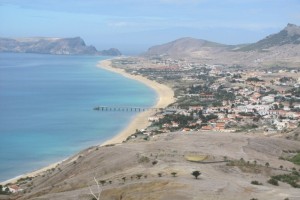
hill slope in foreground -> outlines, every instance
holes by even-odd
[[[286,198],[293,199],[299,199],[299,188],[294,188],[280,181],[278,187],[267,183],[272,175],[290,173],[284,169],[300,168],[291,162],[280,159],[287,152],[294,152],[300,149],[300,142],[279,138],[274,138],[258,136],[244,135],[240,133],[195,132],[187,134],[179,133],[174,133],[158,135],[149,141],[129,142],[114,146],[92,147],[67,160],[50,170],[30,181],[26,181],[20,186],[27,189],[16,199],[56,200],[67,199],[92,200],[89,187],[96,193],[97,189],[94,178],[100,181],[102,190],[101,199],[110,200],[124,199],[129,200],[148,200],[152,199],[159,200],[190,200],[194,199],[219,200],[236,200],[256,198],[263,199],[282,200]],[[202,174],[196,179],[190,174],[197,169]],[[199,159],[206,163],[191,162],[187,159]],[[264,185],[254,185],[250,183],[256,180]],[[232,161],[233,162],[224,162],[225,158]],[[270,167],[265,166],[268,161]],[[176,173],[173,178],[172,172]],[[279,166],[283,166],[281,170]]]

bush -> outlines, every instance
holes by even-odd
[[[148,157],[144,156],[143,156],[139,159],[139,163],[148,163],[150,161]]]
[[[252,183],[250,184],[257,185],[263,185],[263,184],[255,180],[250,182]]]
[[[155,161],[152,162],[152,165],[155,165],[159,162],[155,160]]]
[[[278,186],[279,185],[277,180],[273,178],[272,178],[268,180],[268,184],[269,183],[273,185]]]
[[[274,176],[272,176],[272,180],[273,179],[287,183],[293,187],[296,188],[300,188],[300,184],[297,183],[300,181],[300,173],[296,171],[293,171],[293,172],[289,174],[285,174]]]

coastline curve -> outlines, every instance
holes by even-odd
[[[112,67],[112,63],[110,59],[106,60],[98,61],[97,67],[119,74],[127,78],[135,80],[149,87],[155,91],[158,96],[156,103],[153,107],[162,108],[166,107],[175,101],[174,96],[174,92],[171,88],[167,86],[148,79],[142,76],[138,75],[133,75],[126,72],[122,69]],[[117,144],[121,143],[134,133],[136,129],[143,129],[149,126],[148,118],[156,113],[155,111],[145,111],[136,115],[133,119],[122,131],[111,139],[100,145],[103,146],[113,144]]]

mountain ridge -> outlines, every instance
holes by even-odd
[[[300,66],[300,27],[293,24],[288,24],[285,28],[277,33],[268,36],[254,43],[247,44],[229,45],[217,43],[210,41],[188,37],[182,38],[163,44],[150,47],[144,56],[148,57],[155,56],[167,56],[177,58],[190,58],[193,60],[207,64],[237,65],[250,66],[264,66],[281,65]]]
[[[95,55],[114,56],[118,56],[122,54],[117,48],[113,48],[106,50],[98,51],[93,45],[87,46],[84,41],[81,37],[65,38],[43,37],[28,37],[26,38],[0,38],[0,52],[28,53],[52,54],[59,55]]]

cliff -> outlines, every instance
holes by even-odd
[[[0,52],[30,53],[50,54],[61,55],[98,55],[113,56],[117,56],[122,55],[118,49],[111,49],[107,50],[99,51],[93,46],[87,46],[82,38],[78,37],[72,38],[48,38],[34,37],[32,38],[19,38],[15,39],[7,38],[0,38]]]

